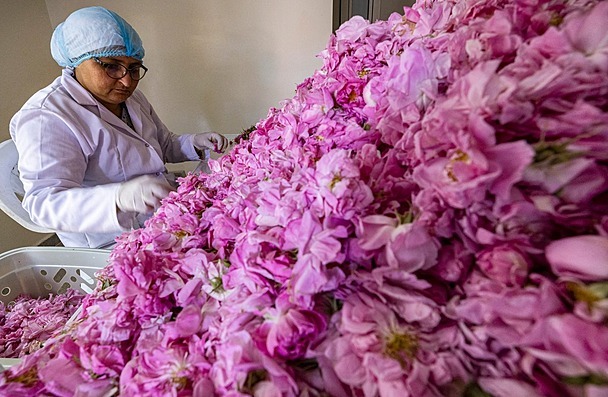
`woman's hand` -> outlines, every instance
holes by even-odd
[[[227,148],[229,143],[227,139],[222,135],[218,133],[214,132],[206,132],[204,133],[196,134],[193,139],[193,143],[196,148],[201,150],[207,148],[219,153],[223,152]]]
[[[158,177],[151,175],[143,175],[122,183],[118,191],[115,199],[117,208],[123,212],[150,213],[154,212],[161,204],[162,199],[169,195],[174,189],[167,181],[164,177]]]

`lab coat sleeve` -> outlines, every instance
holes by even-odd
[[[127,229],[119,224],[115,202],[120,183],[110,183],[89,187],[82,187],[88,160],[86,153],[91,151],[86,142],[78,139],[71,125],[56,114],[42,109],[30,109],[21,111],[13,121],[13,130],[18,132],[12,135],[20,154],[18,165],[25,192],[23,204],[33,221],[41,226],[64,232],[94,233],[118,233]]]

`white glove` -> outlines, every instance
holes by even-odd
[[[169,183],[163,178],[150,175],[143,175],[122,183],[118,191],[116,198],[116,207],[123,212],[150,213],[160,206],[162,199],[167,196],[173,189]]]
[[[194,135],[193,140],[193,144],[197,149],[201,149],[208,148],[218,153],[223,152],[228,146],[228,141],[223,135],[213,132],[207,132]]]

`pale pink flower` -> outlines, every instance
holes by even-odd
[[[608,336],[603,325],[592,323],[571,314],[561,314],[547,317],[538,322],[533,329],[522,338],[521,344],[530,354],[548,365],[557,373],[564,376],[581,376],[592,373],[608,375]]]
[[[451,340],[454,334],[441,331],[433,333],[432,328],[424,329],[409,324],[386,304],[365,294],[350,295],[336,320],[340,336],[332,337],[319,348],[332,364],[336,375],[340,380],[350,387],[351,393],[369,396],[377,395],[396,396],[440,396],[437,386],[448,383],[465,372],[461,365],[455,362],[449,363],[451,354],[446,351],[444,356],[443,349],[448,349],[455,341]]]
[[[38,375],[43,383],[44,382],[46,392],[51,393],[56,396],[67,397],[78,395],[84,395],[94,397],[101,397],[113,392],[116,390],[115,380],[110,378],[92,379],[89,373],[75,362],[76,360],[70,357],[59,356],[48,361],[45,366],[38,371]]]
[[[519,344],[522,337],[531,331],[536,325],[548,316],[564,312],[565,308],[559,297],[559,292],[556,286],[546,279],[535,276],[530,278],[539,285],[530,285],[523,288],[517,286],[505,288],[503,283],[488,279],[474,272],[464,286],[466,296],[462,299],[454,299],[448,306],[448,313],[450,317],[480,327],[479,331],[488,337],[492,337],[504,346],[513,346]]]
[[[361,219],[358,228],[359,239],[358,244],[364,250],[381,250],[382,254],[379,259],[384,264],[410,272],[422,269],[427,269],[435,265],[438,252],[438,243],[428,232],[424,226],[415,222],[400,224],[399,219],[381,215],[371,215]]]
[[[200,376],[200,366],[194,366],[189,360],[187,350],[182,346],[174,345],[170,347],[159,346],[149,351],[140,351],[138,356],[134,357],[125,367],[120,376],[120,394],[127,396],[153,395],[166,396],[188,393],[191,386],[190,379]]]
[[[346,41],[353,42],[358,40],[362,38],[367,33],[367,29],[370,23],[360,16],[354,16],[341,26],[336,32],[336,38],[338,42],[342,41]]]
[[[215,387],[216,393],[224,395],[239,395],[236,391],[246,391],[250,394],[255,394],[258,387],[266,390],[267,386],[264,380],[269,381],[285,395],[295,395],[296,384],[292,376],[278,363],[261,353],[255,346],[250,334],[241,330],[236,330],[226,336],[222,344],[217,346],[215,360],[211,368],[210,376]]]
[[[538,392],[531,384],[514,379],[504,379],[483,377],[477,380],[481,388],[486,392],[495,397],[507,397],[515,395],[524,397],[542,397],[543,395]]]
[[[521,180],[526,166],[531,163],[534,152],[526,143],[520,141],[509,143],[500,144],[484,150],[472,147],[468,148],[454,149],[448,157],[437,158],[415,169],[414,178],[421,186],[435,189],[439,195],[451,205],[458,208],[465,208],[474,202],[483,200],[488,192],[502,198],[508,198],[513,185]]]
[[[605,2],[600,2],[585,12],[574,12],[564,23],[563,30],[574,48],[579,51],[595,65],[605,73],[608,69],[608,32],[604,29],[597,29],[608,16],[608,6]]]
[[[601,280],[608,279],[608,237],[593,235],[581,235],[557,240],[548,245],[545,252],[547,260],[551,266],[552,270],[558,275],[578,277],[583,280]]]

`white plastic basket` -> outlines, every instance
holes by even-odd
[[[46,297],[51,293],[56,294],[64,292],[69,288],[86,293],[92,292],[96,283],[95,272],[101,269],[107,265],[110,251],[98,249],[57,247],[27,247],[10,250],[0,254],[0,300],[6,304],[12,301],[19,295],[24,293],[36,298]]]
[[[91,293],[96,284],[95,272],[105,267],[108,263],[110,251],[98,249],[55,247],[27,247],[10,250],[0,254],[0,300],[7,305],[21,294],[27,294],[35,298],[41,298],[48,297],[51,293],[56,294],[62,293],[71,288],[86,294]],[[22,359],[14,358],[0,358],[0,371],[18,363]]]

